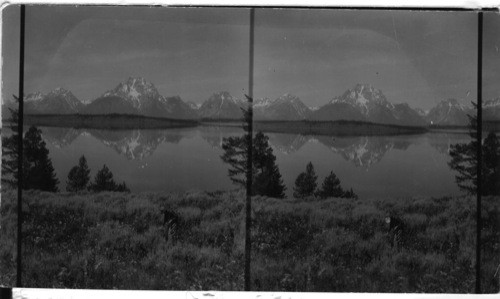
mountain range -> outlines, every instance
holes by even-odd
[[[107,91],[97,98],[85,104],[74,96],[71,92],[62,88],[57,88],[47,94],[37,92],[27,95],[25,99],[25,114],[32,114],[134,114],[147,116],[179,119],[238,120],[242,118],[242,109],[247,107],[247,100],[234,97],[227,91],[216,92],[200,104],[185,102],[178,96],[166,97],[160,94],[154,85],[140,77],[130,78],[120,83],[113,89]],[[368,84],[358,84],[338,96],[334,97],[327,103],[319,107],[309,108],[296,95],[286,94],[275,99],[263,98],[254,100],[254,120],[271,120],[294,121],[300,120],[323,121],[349,120],[398,125],[413,126],[440,125],[460,125],[464,126],[468,124],[468,114],[474,114],[474,107],[464,105],[455,99],[445,99],[428,111],[411,107],[406,103],[393,103],[387,100],[382,91]],[[500,97],[483,102],[483,114],[485,120],[500,121]],[[4,118],[8,109],[2,109]],[[4,108],[14,104],[6,102]]]

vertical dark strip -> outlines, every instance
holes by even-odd
[[[0,299],[12,299],[12,289],[10,288],[4,288],[0,287]]]
[[[481,230],[482,226],[481,219],[481,203],[482,181],[482,52],[483,30],[483,12],[478,12],[478,50],[477,73],[477,138],[478,142],[477,147],[477,188],[476,225],[477,232],[476,235],[476,278],[475,293],[480,294],[481,292]]]
[[[245,291],[251,291],[251,210],[252,176],[252,166],[253,144],[252,145],[253,137],[253,68],[254,60],[253,62],[254,54],[254,11],[253,7],[250,11],[250,29],[249,52],[249,75],[248,98],[248,112],[249,114],[247,127],[248,125],[247,162],[246,191],[246,203],[245,248],[245,271],[244,275],[245,285]]]
[[[23,220],[22,213],[22,197],[23,175],[23,122],[24,106],[23,108],[24,97],[23,93],[24,87],[24,61],[25,27],[25,5],[20,5],[20,49],[19,72],[19,81],[18,102],[19,106],[18,111],[18,174],[18,189],[17,216],[18,220],[17,227],[17,276],[16,287],[22,287],[22,224]]]

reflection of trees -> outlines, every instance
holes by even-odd
[[[448,155],[451,148],[451,145],[459,143],[468,142],[468,136],[461,134],[455,134],[440,133],[436,134],[432,134],[428,135],[429,144],[440,153],[443,154]]]
[[[319,142],[328,147],[332,151],[341,155],[345,159],[353,163],[358,167],[363,167],[367,168],[376,163],[380,162],[384,156],[389,150],[394,149],[405,150],[409,147],[410,143],[409,141],[397,140],[398,141],[384,137],[376,136],[378,137],[341,137],[319,136],[317,138]]]
[[[79,129],[69,128],[45,127],[41,128],[44,139],[48,142],[54,146],[58,148],[63,148],[70,145],[74,141],[82,134],[82,130]]]
[[[207,142],[210,146],[216,149],[222,149],[223,138],[233,136],[242,136],[244,133],[242,126],[229,127],[213,126],[202,126],[197,128],[200,133],[201,138]]]
[[[297,151],[311,139],[311,136],[307,135],[293,134],[269,134],[270,140],[270,144],[279,151],[285,154],[289,154],[293,153]]]

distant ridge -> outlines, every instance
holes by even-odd
[[[46,94],[39,92],[28,94],[25,98],[25,114],[56,114],[60,115],[83,114],[93,115],[110,114],[120,114],[162,118],[228,122],[241,120],[243,116],[241,108],[246,109],[247,105],[246,99],[235,97],[227,91],[219,91],[214,93],[201,103],[184,102],[179,95],[166,97],[160,94],[154,84],[141,77],[130,77],[104,92],[97,98],[83,103],[70,91],[59,87]],[[457,99],[444,99],[427,111],[411,107],[406,103],[391,103],[381,91],[370,84],[357,84],[339,96],[335,96],[322,106],[309,108],[298,96],[286,93],[275,99],[266,98],[254,99],[254,121],[300,121],[304,120],[319,121],[357,121],[389,125],[408,126],[468,126],[468,114],[475,114],[473,107],[461,104]],[[483,119],[491,122],[500,121],[500,97],[483,101]],[[7,107],[15,107],[15,102],[7,100],[3,104],[2,116],[7,119],[9,115]]]
[[[313,111],[311,117],[312,120],[330,121],[344,120],[365,121],[374,123],[399,125],[408,126],[422,126],[426,125],[425,120],[414,110],[407,104],[397,104],[395,105],[388,101],[382,91],[369,84],[357,84],[352,88],[345,91],[343,95],[334,98],[328,103]]]

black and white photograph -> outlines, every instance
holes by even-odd
[[[2,158],[0,218],[0,286],[29,288],[289,292],[453,293],[498,293],[500,289],[500,17],[499,11],[444,10],[238,7],[184,7],[41,5],[10,5],[2,10],[1,128]]]

